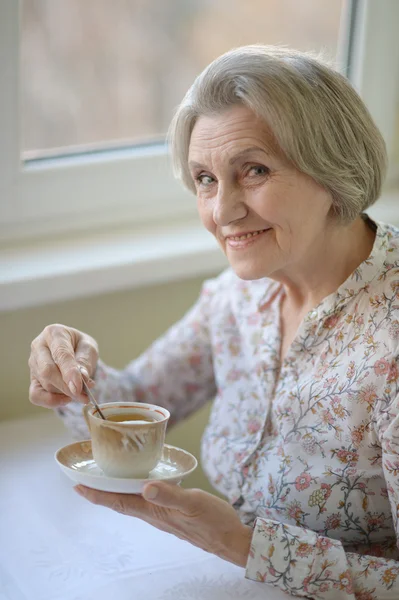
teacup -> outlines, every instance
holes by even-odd
[[[91,434],[93,458],[97,464],[107,476],[123,478],[146,478],[151,470],[156,466],[161,458],[165,439],[165,433],[170,414],[168,410],[156,405],[141,403],[106,403],[99,406],[106,419],[101,418],[96,408],[89,404],[84,406],[83,413]]]

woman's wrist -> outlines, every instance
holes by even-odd
[[[247,563],[252,540],[253,530],[251,527],[242,524],[241,528],[229,539],[223,551],[220,555],[220,557],[241,567],[245,568]]]

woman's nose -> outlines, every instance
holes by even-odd
[[[224,186],[219,184],[213,214],[214,223],[220,226],[224,226],[234,221],[244,218],[247,214],[247,210],[244,199],[239,191],[230,187]]]

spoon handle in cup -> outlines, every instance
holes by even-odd
[[[82,373],[82,379],[84,388],[89,398],[94,405],[98,412],[100,416],[103,420],[107,420],[106,419],[104,415],[98,405],[86,382]]]

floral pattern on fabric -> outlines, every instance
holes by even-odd
[[[125,400],[151,402],[167,407],[176,423],[214,397],[210,420],[202,438],[202,464],[212,484],[234,505],[243,522],[254,527],[246,577],[276,585],[293,595],[320,598],[375,600],[399,598],[398,512],[399,508],[399,229],[378,222],[374,246],[368,259],[332,294],[306,315],[281,365],[279,360],[281,340],[280,311],[285,288],[273,280],[242,281],[230,270],[204,284],[200,299],[185,317],[121,372],[99,363],[96,375],[96,391],[99,401]],[[76,429],[82,421],[79,408],[73,402],[64,409],[66,422]]]

